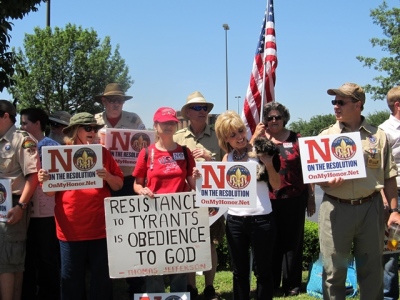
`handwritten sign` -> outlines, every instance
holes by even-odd
[[[67,189],[72,190],[92,188],[98,188],[103,186],[103,179],[97,176],[95,170],[103,168],[102,157],[102,146],[98,144],[90,144],[86,145],[54,146],[42,146],[42,168],[48,171],[50,178],[42,184],[43,192],[55,191],[59,191]]]
[[[304,183],[324,182],[336,177],[342,177],[345,179],[361,178],[366,177],[365,165],[361,140],[359,132],[354,132],[350,133],[299,138],[300,153]]]
[[[196,180],[196,205],[200,207],[243,207],[247,208],[252,207],[256,207],[257,190],[256,189],[256,163],[246,162],[197,162],[196,166],[199,170],[201,174],[201,179]]]
[[[155,132],[146,130],[119,129],[111,128],[105,128],[105,146],[111,153],[119,166],[135,166],[137,159],[139,153],[142,149],[147,147],[155,141]]]
[[[8,220],[7,215],[8,211],[13,207],[12,199],[11,180],[9,179],[0,179],[0,222],[5,222]]]
[[[208,209],[195,207],[195,192],[188,193],[162,194],[157,195],[153,198],[142,196],[112,197],[105,199],[106,226],[110,277],[115,278],[132,277],[204,271],[211,269],[211,260]]]

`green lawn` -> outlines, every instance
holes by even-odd
[[[233,300],[232,291],[232,273],[228,271],[221,271],[217,272],[215,280],[215,288],[220,297],[221,300]],[[115,279],[114,282],[114,300],[123,300],[128,299],[126,291],[127,285],[124,279]],[[274,295],[274,299],[285,299],[308,300],[317,299],[307,295],[306,292],[306,283],[308,276],[308,272],[303,272],[303,281],[301,294],[299,296],[289,297],[283,297],[282,293],[277,293]],[[203,300],[202,293],[204,289],[204,276],[196,276],[197,287],[200,294],[197,300]],[[253,275],[252,282],[252,299],[255,299],[254,295],[255,285],[255,279]],[[359,299],[359,297],[355,297],[357,298],[352,299]]]

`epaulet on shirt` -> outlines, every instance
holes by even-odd
[[[28,137],[29,135],[26,131],[18,129],[17,128],[16,132],[19,133],[24,137]]]
[[[176,130],[176,134],[185,132],[187,129],[188,128],[183,128],[181,129],[177,131]]]
[[[319,133],[320,134],[325,130],[329,129],[330,128],[336,124],[331,124],[331,125],[320,130]]]

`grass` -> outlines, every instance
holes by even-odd
[[[232,273],[229,271],[221,271],[217,273],[214,282],[214,286],[221,300],[233,300],[232,289]],[[317,299],[306,294],[306,284],[308,276],[308,272],[306,270],[303,274],[303,278],[302,282],[301,293],[297,296],[287,297],[283,297],[282,292],[276,292],[274,295],[274,299],[283,299],[310,300]],[[124,279],[114,279],[114,300],[127,300],[128,298],[126,290],[127,290],[127,285]],[[196,300],[203,300],[204,280],[204,276],[196,276],[196,281],[200,296]],[[251,289],[251,299],[255,299],[255,293],[256,281],[254,276],[252,276]],[[355,300],[360,299],[358,297],[354,298]]]

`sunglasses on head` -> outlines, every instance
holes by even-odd
[[[88,132],[95,131],[93,132],[97,133],[99,129],[97,126],[86,125],[82,125],[79,127],[84,128],[85,131]]]
[[[267,117],[267,121],[269,122],[275,120],[280,121],[278,120],[282,120],[282,116],[278,115],[274,115],[276,116],[271,116]]]
[[[206,105],[193,105],[195,106],[191,106],[190,109],[197,111],[201,111],[203,109],[204,111],[208,111],[208,106]]]
[[[332,105],[334,105],[343,106],[347,104],[348,103],[355,103],[359,101],[360,100],[343,101],[345,100],[333,100],[331,101]]]
[[[105,98],[108,100],[106,101],[112,104],[118,103],[119,104],[123,104],[125,101],[125,99],[121,98],[107,98],[109,97]]]

